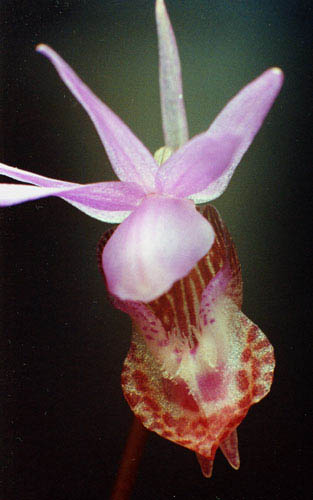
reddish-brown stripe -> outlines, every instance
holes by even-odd
[[[183,280],[185,289],[185,303],[186,301],[185,308],[186,306],[189,312],[189,318],[190,324],[196,326],[197,324],[197,316],[195,308],[195,300],[197,300],[197,298],[195,297],[193,289],[191,283],[191,279],[192,278],[188,277]]]
[[[248,377],[247,372],[246,370],[239,370],[236,376],[236,379],[238,387],[241,392],[245,392],[248,389],[249,385],[249,381]]]
[[[255,380],[259,378],[261,372],[260,371],[259,365],[260,365],[259,361],[255,359],[253,359],[252,364],[252,374],[253,380]]]
[[[261,363],[272,365],[274,362],[274,354],[271,352],[263,356],[261,361],[263,362]]]
[[[170,431],[163,431],[162,436],[165,438],[171,438],[173,437],[173,433]]]
[[[146,392],[148,389],[149,381],[147,377],[143,372],[139,370],[135,370],[132,374],[132,377],[134,381],[136,387],[139,392]]]
[[[214,275],[211,271],[206,260],[206,257],[205,257],[198,262],[198,268],[203,281],[204,281],[205,285],[206,287]]]
[[[251,350],[248,348],[246,348],[242,353],[241,357],[241,361],[245,363],[248,362],[251,356]]]
[[[263,340],[254,345],[253,348],[255,350],[260,350],[264,348],[266,348],[270,346],[270,342],[266,339],[263,339]]]
[[[121,381],[122,385],[124,385],[128,384],[130,380],[128,376],[124,373],[122,371],[121,377]]]
[[[271,382],[273,378],[273,372],[271,371],[272,372],[268,372],[264,374],[262,378],[263,378],[263,380],[267,382]]]
[[[250,407],[251,403],[251,396],[248,394],[245,396],[239,401],[238,406],[243,409],[249,407]]]
[[[252,393],[254,397],[259,397],[263,395],[265,390],[264,387],[263,387],[259,385],[255,385],[253,388],[253,389]]]
[[[149,408],[153,411],[158,412],[161,410],[160,406],[153,400],[150,397],[146,396],[143,399],[143,403]]]
[[[138,404],[141,399],[142,398],[138,395],[137,394],[128,392],[128,393],[125,392],[124,394],[131,408],[133,408]]]
[[[165,413],[164,415],[163,413],[163,419],[167,426],[169,427],[173,427],[177,424],[177,420],[170,415],[169,413]]]
[[[255,325],[251,325],[250,330],[249,328],[247,342],[250,343],[254,342],[255,338],[256,340],[257,333],[257,329]]]
[[[185,304],[183,292],[181,286],[182,286],[180,281],[173,286],[173,292],[172,296],[174,300],[174,307],[177,313],[176,316],[177,325],[180,332],[183,336],[186,336],[188,329],[188,319],[186,316]]]
[[[161,296],[158,300],[150,302],[149,306],[154,313],[160,320],[164,326],[166,330],[174,328],[175,324],[174,316],[174,312],[171,303],[169,299],[168,294]]]
[[[241,422],[243,419],[245,415],[246,414],[242,414],[239,416],[237,416],[230,421],[227,426],[230,429],[237,427]]]
[[[204,290],[204,287],[200,277],[198,266],[196,266],[192,271],[189,276],[190,276],[190,279],[193,283],[195,289],[198,302],[200,303],[203,290]]]

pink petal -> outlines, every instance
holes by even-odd
[[[38,199],[50,196],[56,195],[63,190],[61,188],[45,188],[34,186],[28,185],[6,184],[0,184],[0,206],[4,207]]]
[[[138,184],[117,181],[113,182],[96,183],[84,185],[76,184],[45,177],[29,172],[2,164],[0,164],[0,174],[5,175],[11,178],[36,184],[42,187],[14,185],[2,185],[0,193],[0,206],[7,206],[49,196],[58,196],[71,204],[88,215],[100,220],[108,222],[120,222],[128,216],[130,210],[134,209],[145,195],[143,190]]]
[[[165,5],[163,0],[156,0],[156,18],[158,35],[159,55],[159,75],[162,117],[165,144],[175,150],[184,144],[188,139],[188,128],[184,104],[180,61],[175,37]]]
[[[102,256],[103,269],[106,277],[109,291],[123,300],[136,300],[147,302],[156,298],[164,293],[172,286],[174,282],[186,275],[203,255],[208,251],[214,240],[214,233],[210,225],[196,210],[191,201],[164,197],[154,195],[146,198],[123,223],[116,230],[104,248]]]
[[[61,197],[67,201],[72,202],[78,202],[84,206],[99,210],[119,211],[132,210],[139,204],[145,195],[144,191],[138,184],[129,182],[113,181],[115,182],[106,182],[89,184],[80,186],[62,192]]]
[[[122,120],[108,107],[95,96],[92,92],[80,79],[61,57],[52,49],[42,44],[37,47],[37,51],[45,55],[52,63],[63,81],[68,87],[76,98],[85,109],[93,122],[110,159],[111,163],[116,174],[122,181],[131,182],[135,182],[142,186],[148,191],[153,190],[154,186],[154,176],[157,169],[157,166],[151,154],[147,149]]]
[[[238,137],[227,134],[214,138],[208,137],[207,132],[196,136],[171,156],[159,169],[156,176],[156,186],[159,192],[180,197],[185,197],[198,192],[206,188],[219,177],[223,175],[224,171],[228,168],[238,147],[239,141]]]
[[[63,187],[61,186],[68,187],[72,186],[74,187],[78,185],[78,184],[45,177],[37,174],[13,167],[0,163],[0,175],[4,175],[11,178],[19,181],[37,185],[43,187]]]
[[[103,222],[116,223],[120,223],[126,219],[129,216],[130,212],[129,210],[121,210],[116,211],[108,210],[100,210],[83,204],[77,201],[73,201],[65,200],[73,206],[87,215]]]
[[[240,138],[235,154],[228,166],[221,176],[211,183],[207,188],[190,197],[197,203],[203,203],[214,199],[220,196],[226,188],[233,174],[236,167],[245,153],[262,124],[274,101],[279,92],[283,82],[283,74],[281,70],[277,68],[271,68],[241,90],[225,107],[217,117],[206,133],[208,138],[213,138],[220,137],[224,134],[236,135]]]

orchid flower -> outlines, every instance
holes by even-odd
[[[238,445],[237,427],[246,415],[251,405],[261,400],[270,391],[275,363],[272,346],[260,329],[241,312],[242,298],[242,282],[240,266],[234,245],[225,225],[214,207],[207,205],[203,210],[203,215],[213,228],[215,235],[215,241],[206,255],[202,257],[188,275],[177,281],[168,292],[148,303],[123,300],[113,297],[113,304],[133,318],[133,339],[122,371],[122,389],[131,409],[146,428],[166,438],[195,452],[205,477],[211,477],[216,452],[219,447],[233,468],[238,469],[240,464]],[[156,6],[157,21],[159,37],[161,95],[163,126],[166,143],[174,149],[186,140],[187,132],[184,107],[181,99],[182,93],[179,60],[174,34],[163,1],[158,0]],[[223,130],[231,131],[236,135],[240,129],[244,136],[251,125],[256,126],[254,110],[258,108],[260,112],[264,102],[257,91],[252,100],[251,89],[263,84],[268,77],[276,81],[275,88],[277,93],[283,79],[280,70],[273,69],[266,73],[243,90],[222,112],[209,130],[219,133]],[[221,177],[204,191],[193,197],[204,202],[215,190],[224,189],[234,167],[229,167],[226,177]],[[114,236],[112,229],[104,235],[99,247],[99,262],[101,271],[103,250]]]
[[[242,286],[240,267],[234,246],[226,228],[216,210],[208,205],[200,214],[195,205],[216,199],[224,192],[238,164],[254,138],[281,88],[283,76],[278,68],[269,69],[239,92],[225,107],[206,131],[188,140],[188,130],[183,99],[180,64],[175,38],[163,0],[156,0],[156,13],[159,47],[161,105],[165,146],[153,156],[122,120],[93,94],[61,57],[45,44],[36,48],[50,60],[63,81],[86,110],[95,126],[119,181],[88,184],[84,185],[45,177],[0,163],[0,174],[32,185],[0,184],[0,205],[7,206],[50,196],[60,197],[88,215],[103,221],[121,224],[104,237],[100,246],[100,266],[115,305],[134,319],[133,337],[122,375],[122,388],[131,409],[147,428],[196,452],[204,476],[211,476],[216,449],[220,448],[232,466],[239,468],[239,458],[236,430],[251,405],[263,398],[270,389],[274,367],[273,349],[261,330],[241,312]]]
[[[237,428],[251,405],[259,401],[269,392],[273,377],[274,363],[273,348],[261,330],[241,312],[242,294],[242,282],[239,261],[231,238],[216,209],[209,205],[204,210],[204,215],[211,223],[216,235],[214,243],[207,255],[203,257],[188,275],[173,286],[169,292],[149,304],[113,299],[115,306],[129,314],[134,321],[133,338],[122,372],[122,388],[130,407],[146,428],[176,443],[196,452],[204,476],[211,477],[215,452],[219,447],[232,467],[238,470],[239,462]]]
[[[188,133],[182,94],[180,64],[174,35],[162,0],[155,2],[159,39],[161,97],[163,126],[167,150],[155,158],[119,117],[94,95],[59,55],[46,45],[39,45],[36,49],[50,60],[61,78],[87,112],[95,126],[119,181],[94,183],[85,185],[49,178],[0,163],[0,174],[34,185],[0,184],[0,206],[6,206],[50,196],[60,197],[88,215],[100,220],[113,223],[121,223],[103,250],[102,263],[110,293],[124,300],[151,301],[169,290],[176,281],[184,277],[210,249],[214,240],[214,233],[211,225],[196,209],[195,204],[210,201],[220,196],[225,190],[236,167],[258,131],[282,85],[282,72],[276,68],[268,70],[242,90],[221,112],[207,131],[198,135],[187,141]]]

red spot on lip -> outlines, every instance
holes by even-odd
[[[173,437],[173,433],[169,431],[164,431],[163,430],[162,435],[164,438],[169,438]]]
[[[139,392],[145,392],[147,389],[148,379],[146,375],[141,371],[139,370],[135,370],[132,375],[132,377],[135,383],[136,387]]]
[[[255,345],[254,344],[254,349],[256,350],[260,350],[262,349],[270,346],[270,342],[266,339],[263,340],[259,342]]]
[[[176,420],[175,428],[176,426],[176,432],[178,436],[183,436],[185,435],[187,431],[188,423],[187,419],[183,417],[181,417]]]
[[[192,396],[189,392],[186,383],[182,380],[180,380],[175,383],[168,379],[162,379],[164,391],[167,396],[168,400],[175,403],[179,405],[183,408],[190,411],[194,412],[198,412],[199,408],[196,402]]]
[[[229,430],[226,430],[222,435],[220,438],[220,442],[222,443],[230,434]]]
[[[256,333],[255,329],[250,329],[250,330],[248,334],[248,340],[247,338],[248,343],[249,343],[253,342],[256,338]]]
[[[251,404],[251,398],[249,394],[246,395],[246,396],[239,401],[238,406],[243,409],[244,408],[249,407]]]
[[[241,361],[246,362],[248,362],[251,356],[251,352],[250,348],[246,348],[242,353],[241,357]]]
[[[239,370],[236,376],[237,382],[238,387],[240,391],[244,392],[248,389],[249,385],[249,381],[246,370]]]
[[[172,417],[169,413],[165,413],[163,416],[163,419],[165,423],[168,427],[174,427],[176,423],[176,419]]]
[[[236,427],[240,424],[243,419],[245,415],[245,413],[241,414],[242,415],[237,416],[230,421],[227,426],[230,429],[232,429]]]
[[[153,431],[155,430],[155,431],[163,429],[163,423],[162,423],[158,421],[154,421],[149,427],[149,429]]]
[[[267,373],[263,375],[263,379],[268,382],[271,382],[273,378],[273,372],[267,372]]]
[[[134,408],[139,402],[141,398],[136,394],[134,393],[125,393],[125,396],[131,408]]]
[[[187,439],[183,440],[177,440],[176,442],[182,446],[186,446],[192,443],[191,442],[191,441]]]
[[[208,422],[206,418],[200,417],[199,418],[192,422],[192,423],[191,427],[194,434],[194,435],[205,434],[205,432],[208,428]]]
[[[143,399],[144,404],[148,406],[151,409],[156,412],[160,411],[160,406],[153,400],[150,397],[146,396]]]
[[[224,396],[224,377],[222,372],[220,369],[217,371],[209,371],[206,373],[197,377],[197,382],[202,396],[205,401],[217,400]]]
[[[254,385],[253,392],[253,396],[255,397],[259,397],[263,395],[265,391],[263,387],[261,386],[256,385],[255,387]]]
[[[211,427],[218,424],[219,420],[219,419],[218,415],[214,414],[212,415],[207,419],[206,424],[209,429]]]
[[[196,431],[194,434],[194,436],[197,440],[201,440],[208,434],[204,431]]]
[[[124,373],[122,373],[121,376],[121,381],[122,385],[127,385],[129,382],[129,377]]]
[[[275,360],[274,356],[272,352],[269,353],[262,357],[262,363],[267,364],[272,364]]]
[[[260,371],[260,367],[259,369],[260,364],[259,360],[255,359],[253,359],[252,366],[252,376],[255,381],[258,377],[259,377],[261,372]]]

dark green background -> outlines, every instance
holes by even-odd
[[[192,135],[205,130],[223,105],[243,86],[268,67],[281,66],[286,76],[284,87],[263,128],[239,166],[227,191],[216,203],[236,242],[243,269],[245,313],[265,331],[275,348],[277,360],[276,376],[270,396],[251,409],[238,431],[242,466],[238,472],[232,471],[218,451],[212,480],[203,479],[193,453],[152,434],[147,444],[133,499],[294,500],[310,498],[309,421],[311,393],[309,389],[311,331],[309,289],[309,275],[312,259],[310,243],[312,210],[310,192],[312,105],[311,94],[312,6],[306,1],[276,1],[167,0],[181,55],[187,112]],[[4,473],[3,500],[100,500],[107,499],[132,416],[121,394],[119,376],[130,338],[130,319],[110,307],[95,256],[97,241],[108,226],[88,217],[56,198],[0,210],[3,257],[3,300],[1,386],[4,396],[3,440],[0,462]],[[37,42],[50,43],[75,69],[91,88],[126,121],[152,152],[162,145],[157,66],[157,45],[153,0],[2,1],[2,84],[4,137],[1,161],[51,177],[84,183],[115,179],[91,121],[58,78],[51,64],[33,50]]]

